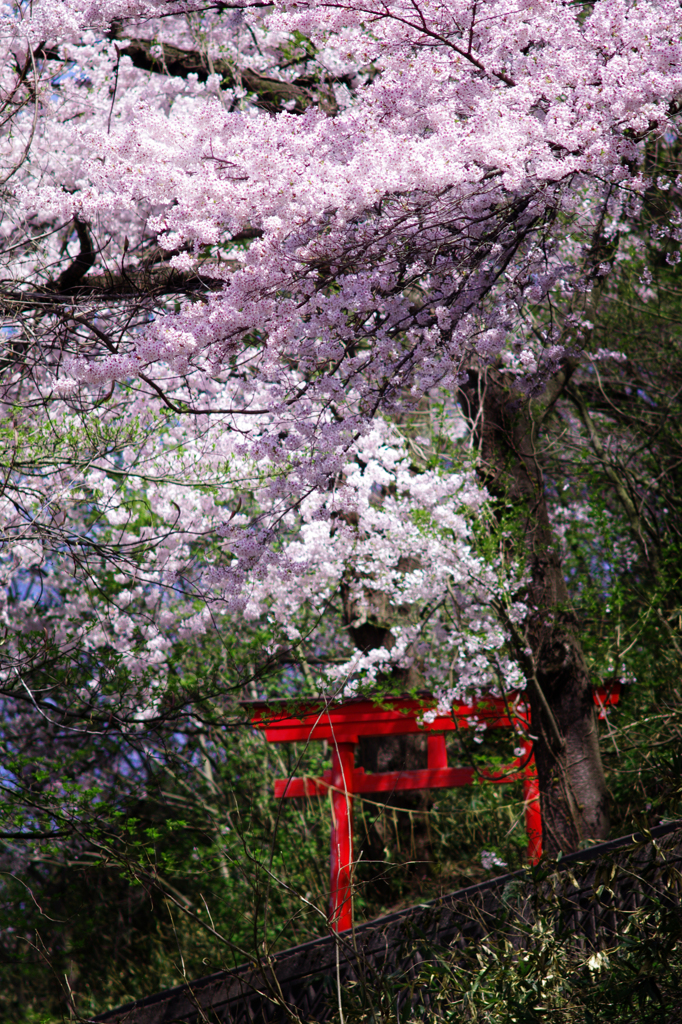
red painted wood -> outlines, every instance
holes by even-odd
[[[275,780],[274,787],[274,794],[275,798],[314,796],[327,796],[331,785],[332,772],[329,770],[324,772],[322,777],[296,777]]]
[[[474,769],[466,767],[448,767],[439,769],[421,769],[367,774],[360,768],[354,770],[349,791],[355,794],[394,792],[427,788],[452,788],[473,784],[475,777]],[[308,796],[326,796],[332,787],[331,772],[326,770],[321,777],[303,777],[275,780],[275,798],[292,798]],[[481,779],[503,784],[519,781],[527,777],[519,767],[519,761],[494,770],[482,769],[479,773]]]
[[[473,768],[448,768],[444,733],[485,722],[488,728],[512,727],[518,723],[527,729],[530,724],[529,710],[520,692],[503,699],[490,697],[476,704],[463,704],[453,707],[451,716],[439,716],[429,723],[423,723],[424,710],[435,707],[434,699],[389,698],[379,707],[369,700],[357,699],[330,705],[310,703],[300,706],[296,715],[289,714],[284,707],[279,713],[266,702],[248,702],[253,712],[251,724],[264,731],[269,742],[327,740],[332,742],[332,770],[324,772],[321,778],[306,777],[275,780],[276,798],[331,795],[332,825],[330,868],[330,923],[335,932],[352,928],[352,795],[364,793],[385,793],[426,788],[448,788],[471,784],[474,780]],[[354,767],[354,750],[360,736],[397,735],[425,731],[428,735],[428,769],[366,774],[363,769]],[[529,862],[537,864],[542,852],[542,825],[538,781],[530,739],[519,740],[524,752],[516,761],[502,769],[480,771],[480,778],[499,783],[522,780]],[[619,703],[620,684],[594,689],[593,698],[601,719],[605,717],[607,706]]]
[[[445,736],[441,734],[430,734],[427,741],[428,745],[428,769],[442,769],[447,767],[447,753],[445,740]]]
[[[526,832],[528,840],[527,857],[529,863],[535,864],[540,860],[542,853],[542,824],[539,785],[533,752],[533,745],[531,739],[527,739],[522,742],[523,753],[519,761],[526,766],[523,771],[523,796]]]
[[[523,785],[523,793],[526,833],[528,838],[527,857],[529,863],[535,864],[540,860],[542,853],[542,822],[538,776],[534,769],[526,775]]]
[[[352,897],[351,880],[353,843],[352,820],[352,788],[354,769],[354,744],[336,743],[332,753],[332,818],[330,872],[331,885],[330,900],[330,924],[335,931],[341,932],[352,928]]]
[[[621,683],[615,683],[605,687],[593,688],[593,699],[595,704],[599,709],[598,717],[601,721],[606,718],[607,714],[606,707],[618,704],[621,693]]]
[[[529,863],[535,864],[540,860],[542,853],[542,822],[540,804],[539,782],[536,774],[529,775],[524,779],[523,794],[525,814],[526,831],[528,839],[527,856]]]
[[[280,712],[268,702],[249,702],[254,726],[264,730],[269,742],[287,742],[321,740],[357,743],[359,736],[396,735],[423,732],[447,732],[471,727],[475,720],[485,723],[488,728],[507,728],[513,725],[509,711],[515,720],[524,719],[526,715],[523,693],[517,691],[509,694],[506,701],[498,697],[489,697],[475,704],[460,704],[453,707],[451,715],[439,716],[429,723],[421,721],[424,711],[435,706],[434,698],[389,698],[382,702],[384,706],[378,706],[371,701],[360,698],[325,706],[321,703],[302,703],[294,715],[285,709],[292,702],[287,702]],[[603,718],[604,708],[617,703],[620,695],[620,683],[610,687],[594,688],[593,698]]]
[[[501,698],[490,698],[475,705],[465,704],[454,706],[450,716],[440,716],[428,724],[420,721],[425,710],[435,707],[433,699],[392,698],[384,702],[389,707],[381,707],[368,700],[360,699],[348,701],[342,704],[331,704],[326,708],[322,705],[302,705],[294,716],[283,709],[279,714],[270,704],[262,702],[250,704],[253,710],[252,725],[265,730],[268,742],[307,742],[311,740],[321,740],[357,743],[359,736],[399,735],[408,733],[453,731],[470,727],[469,718],[485,722],[488,728],[510,727],[512,723],[508,715],[505,703]],[[510,695],[509,706],[512,710],[514,695]]]

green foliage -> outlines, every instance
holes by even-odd
[[[629,1024],[633,1021],[668,1022],[679,1021],[682,1010],[682,920],[679,909],[681,875],[671,863],[656,897],[646,899],[637,910],[620,910],[617,898],[612,905],[613,887],[637,874],[645,878],[652,866],[606,862],[597,868],[590,900],[603,919],[616,920],[616,931],[599,930],[595,946],[573,927],[566,911],[576,879],[570,872],[561,879],[548,865],[506,884],[484,938],[441,947],[418,936],[412,950],[404,950],[400,967],[372,984],[350,984],[343,992],[343,1021],[352,1024],[371,1020],[383,1024],[474,1021],[485,1024]],[[477,910],[471,907],[471,922],[475,921]]]

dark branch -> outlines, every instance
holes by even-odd
[[[294,104],[293,112],[301,113],[315,101],[329,114],[336,113],[337,107],[333,94],[329,87],[319,86],[312,82],[303,84],[288,82],[263,75],[249,68],[237,68],[230,60],[216,59],[209,65],[205,56],[197,51],[185,51],[166,43],[162,43],[162,55],[154,56],[151,52],[155,44],[146,40],[121,38],[117,35],[121,47],[139,69],[183,78],[190,74],[197,74],[199,81],[205,81],[213,72],[221,76],[223,86],[233,88],[242,87],[256,96],[258,106],[271,113],[280,113],[286,104]]]
[[[70,264],[60,275],[56,282],[50,288],[60,293],[68,293],[78,285],[90,269],[94,266],[96,259],[96,254],[87,225],[76,216],[73,220],[80,245],[79,253]]]

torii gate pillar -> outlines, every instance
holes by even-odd
[[[331,890],[330,895],[330,923],[333,930],[342,931],[349,929],[352,925],[352,893],[351,878],[353,851],[352,793],[355,751],[355,743],[339,743],[334,746],[332,757],[331,799],[332,817],[330,863]]]

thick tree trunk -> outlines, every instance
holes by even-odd
[[[526,399],[510,391],[508,381],[491,368],[464,391],[471,410],[479,412],[481,470],[490,493],[502,505],[515,510],[530,578],[528,602],[531,609],[523,634],[516,631],[514,642],[526,675],[532,715],[535,754],[540,784],[544,849],[551,853],[576,849],[582,840],[606,838],[609,826],[607,789],[598,744],[597,724],[587,667],[562,571],[561,561],[551,529],[530,404]]]

